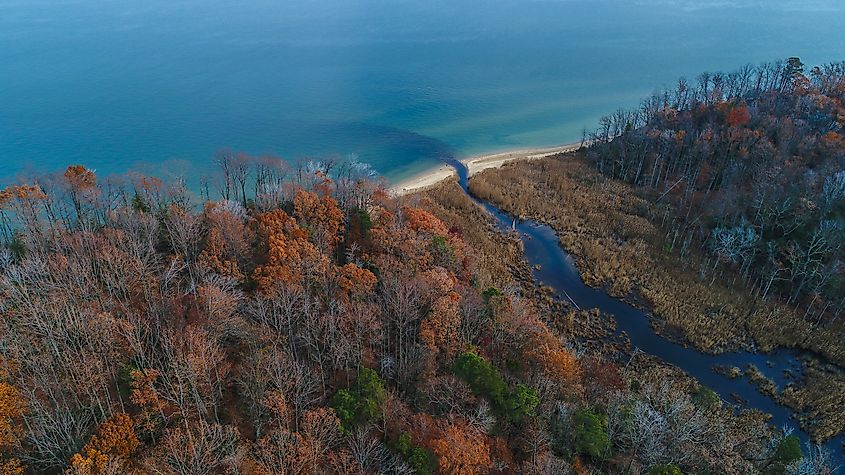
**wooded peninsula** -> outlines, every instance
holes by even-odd
[[[309,474],[313,473],[458,474],[831,474],[844,458],[839,437],[845,428],[845,68],[842,62],[808,69],[795,58],[729,73],[705,74],[648,98],[639,109],[606,116],[578,151],[503,163],[472,175],[467,190],[451,177],[412,193],[397,195],[364,164],[355,161],[297,162],[225,152],[216,157],[217,172],[194,191],[181,181],[136,174],[102,177],[80,164],[53,175],[31,177],[0,192],[0,473],[137,474]],[[765,375],[766,368],[712,368],[734,378],[744,378],[795,414],[795,428],[773,426],[765,412],[720,395],[674,365],[636,350],[612,316],[550,293],[526,258],[524,235],[502,229],[480,203],[489,203],[517,220],[531,220],[550,226],[587,284],[650,312],[650,324],[658,334],[706,353],[797,351],[801,370],[783,386]],[[806,445],[794,429],[810,435]]]

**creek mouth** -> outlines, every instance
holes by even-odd
[[[453,158],[445,158],[441,160],[456,170],[459,185],[471,200],[482,207],[494,217],[497,229],[502,232],[516,232],[522,241],[524,256],[532,270],[532,275],[536,282],[552,289],[555,298],[568,301],[577,308],[585,310],[594,308],[613,317],[617,326],[616,334],[625,333],[635,351],[648,354],[679,368],[719,395],[724,402],[737,409],[746,408],[756,409],[771,415],[770,424],[776,427],[792,427],[805,446],[811,441],[810,435],[799,427],[795,412],[759,390],[747,377],[732,378],[715,370],[716,367],[744,369],[753,364],[781,389],[802,373],[801,351],[781,349],[766,353],[739,351],[711,355],[672,341],[656,333],[652,327],[647,312],[608,294],[602,289],[588,286],[582,281],[573,257],[564,250],[554,229],[537,221],[515,218],[492,204],[473,195],[468,188],[468,170],[462,162]],[[845,463],[845,434],[841,434],[821,444],[830,452],[834,466],[842,467]],[[834,473],[843,473],[840,468]]]

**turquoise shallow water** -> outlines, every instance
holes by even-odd
[[[164,174],[179,173],[194,177],[209,171],[214,152],[226,148],[293,159],[355,155],[394,180],[429,167],[441,156],[464,156],[493,150],[557,144],[579,139],[583,127],[592,128],[600,115],[637,104],[639,98],[681,76],[795,55],[810,63],[845,59],[843,7],[838,1],[546,0],[342,0],[257,0],[248,2],[213,0],[0,0],[0,181],[10,181],[21,172],[54,170],[79,162],[106,174],[134,168]]]

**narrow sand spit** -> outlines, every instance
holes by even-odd
[[[393,185],[390,189],[391,194],[396,195],[404,195],[430,187],[450,177],[456,176],[455,170],[450,166],[441,164],[434,168],[425,171],[419,174]]]
[[[575,151],[582,146],[580,142],[551,147],[526,149],[501,152],[470,157],[460,161],[467,167],[470,176],[489,168],[497,168],[509,162],[544,158],[551,155]],[[393,195],[402,195],[428,188],[444,180],[456,175],[454,169],[447,165],[440,165],[396,184],[390,188]]]
[[[547,156],[575,151],[582,146],[580,142],[545,148],[539,148],[510,151],[467,158],[462,161],[467,167],[470,176],[489,168],[498,168],[504,164],[512,161],[533,160],[547,157]]]

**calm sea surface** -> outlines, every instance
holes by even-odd
[[[104,174],[136,169],[163,174],[208,174],[215,151],[226,148],[256,154],[272,154],[291,159],[336,157],[354,154],[394,180],[430,167],[441,156],[462,156],[503,149],[558,144],[579,139],[583,127],[593,128],[599,115],[637,104],[640,98],[684,75],[693,78],[703,70],[729,70],[745,64],[798,55],[808,64],[845,59],[845,2],[837,0],[782,1],[660,0],[625,1],[433,0],[254,1],[188,0],[0,0],[0,181],[10,181],[21,172],[58,170],[71,163],[82,163]]]

